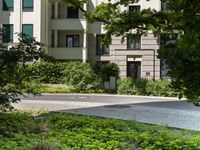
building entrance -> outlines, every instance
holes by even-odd
[[[141,78],[141,62],[139,61],[128,61],[127,64],[127,77],[136,78]]]

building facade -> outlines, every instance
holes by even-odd
[[[98,22],[91,24],[86,21],[82,12],[76,8],[65,5],[61,3],[55,2],[48,4],[43,0],[2,0],[0,3],[0,25],[7,29],[8,31],[5,42],[10,43],[16,43],[18,42],[16,33],[25,33],[36,38],[36,40],[42,42],[48,46],[46,53],[60,60],[80,60],[84,62],[89,62],[93,63],[97,62],[102,63],[112,62],[117,64],[120,69],[120,76],[123,77],[158,79],[160,78],[160,61],[157,57],[157,51],[159,47],[159,42],[158,38],[153,36],[152,32],[148,32],[146,36],[141,37],[133,35],[128,36],[122,44],[121,37],[112,37],[112,42],[108,47],[103,44],[102,40],[106,32],[103,28],[103,23]],[[157,10],[161,10],[161,5],[160,0],[149,1],[143,0],[138,3],[130,4],[130,6],[121,9],[126,9],[130,11],[139,11],[146,8],[152,8]],[[89,12],[96,6],[106,0],[91,0],[82,7]]]

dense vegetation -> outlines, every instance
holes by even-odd
[[[119,94],[140,95],[166,96],[177,96],[181,93],[171,87],[171,82],[166,80],[153,80],[139,79],[125,78],[121,79],[117,76],[119,76],[119,69],[116,65],[111,63],[105,64],[96,64],[92,65],[87,63],[77,62],[54,63],[44,62],[36,62],[38,63],[30,64],[25,66],[19,67],[16,71],[19,75],[21,71],[23,73],[22,68],[26,68],[26,72],[21,75],[25,84],[25,90],[21,90],[25,92],[27,87],[36,93],[100,93],[115,92]],[[116,76],[118,80],[117,83],[117,91],[111,91],[104,89],[104,81],[109,81],[109,76]],[[53,87],[47,84],[62,84],[67,86],[61,87]],[[15,85],[7,85],[7,89],[11,89],[17,88]]]
[[[166,80],[157,80],[135,79],[129,78],[119,79],[119,69],[116,65],[111,63],[105,64],[96,64],[92,65],[87,63],[77,62],[54,63],[44,62],[40,62],[32,64],[26,66],[26,72],[23,76],[24,82],[25,82],[31,87],[35,88],[31,90],[37,93],[100,93],[115,92],[119,94],[142,95],[165,96],[177,96],[181,93],[171,87],[171,82]],[[117,85],[117,91],[111,91],[104,89],[104,81],[109,81],[109,76],[116,76],[118,80]],[[49,84],[62,84],[67,85],[64,87],[52,87],[47,85]],[[16,71],[21,72],[20,68]],[[14,87],[14,85],[11,86]]]
[[[28,113],[18,113],[0,113],[0,149],[5,150],[9,150],[13,149],[18,150],[24,149],[37,150],[56,150],[77,149],[75,150],[83,149],[87,150],[94,149],[119,149],[123,150],[136,149],[141,149],[155,150],[159,149],[166,150],[200,150],[200,134],[197,132],[169,129],[158,126],[146,125],[141,123],[137,123],[133,121],[124,121],[112,119],[108,119],[93,117],[76,115],[66,114],[45,114],[34,117]]]
[[[8,47],[8,44],[2,43],[1,40],[2,40],[4,31],[0,28],[0,110],[5,110],[12,109],[11,103],[19,101],[18,97],[17,99],[17,94],[22,94],[20,89],[23,89],[25,93],[26,92],[31,93],[33,88],[29,88],[29,84],[27,87],[27,85],[24,81],[23,75],[26,71],[24,64],[29,61],[42,59],[46,60],[51,58],[45,54],[43,44],[42,44],[38,42],[34,39],[29,37],[29,36],[23,34],[19,34],[18,40],[20,42],[12,46]]]
[[[28,70],[24,75],[24,81],[29,81],[27,82],[34,81],[39,83],[56,84],[65,84],[69,86],[71,86],[77,89],[85,89],[97,87],[102,87],[104,81],[108,81],[110,76],[114,76],[118,77],[119,71],[119,69],[116,64],[111,63],[105,64],[96,64],[92,65],[88,63],[85,63],[74,61],[71,62],[59,63],[40,62],[28,65],[26,65],[26,70]]]
[[[171,87],[171,82],[167,80],[151,80],[141,79],[123,78],[125,79],[118,80],[117,89],[117,93],[121,94],[136,95],[143,95],[160,96],[177,96],[181,93],[178,91],[177,91]]]

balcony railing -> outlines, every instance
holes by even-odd
[[[51,19],[51,29],[56,30],[82,30],[86,29],[86,20],[84,19]]]
[[[87,48],[79,47],[74,47],[70,48],[64,47],[57,47],[55,48],[50,48],[49,50],[49,54],[57,59],[62,59],[77,60],[82,60],[83,58],[83,51]]]

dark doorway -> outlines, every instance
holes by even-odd
[[[127,64],[127,77],[136,78],[141,78],[141,62],[139,61],[140,62],[136,61],[128,61]]]

